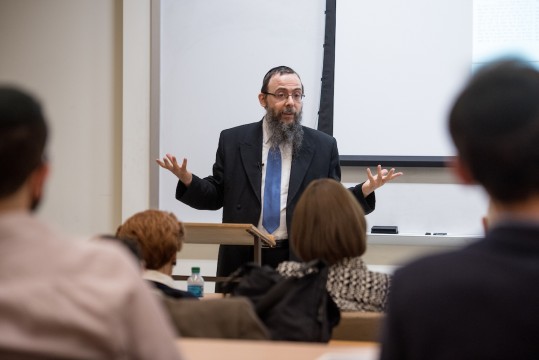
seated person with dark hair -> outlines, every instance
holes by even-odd
[[[137,268],[130,257],[116,245],[75,239],[55,229],[39,219],[34,212],[41,200],[48,176],[49,165],[44,155],[47,139],[47,124],[39,103],[31,96],[21,90],[0,85],[0,359],[181,359],[175,340],[175,334],[165,314],[146,284],[141,279]]]
[[[176,288],[172,276],[173,267],[176,265],[176,259],[177,253],[181,250],[184,233],[183,225],[178,220],[174,214],[167,212],[156,210],[147,210],[139,213],[132,216],[128,219],[117,229],[116,237],[123,239],[133,239],[139,244],[145,268],[143,274],[143,278],[149,282],[164,295],[174,298],[183,298],[198,299],[188,292]]]
[[[458,250],[419,259],[395,271],[382,345],[381,360],[406,359],[474,359],[537,359],[539,355],[537,326],[539,322],[539,76],[539,70],[527,62],[504,60],[485,65],[477,71],[457,97],[449,113],[449,130],[457,151],[453,169],[463,184],[480,184],[490,197],[491,209],[485,237]]]

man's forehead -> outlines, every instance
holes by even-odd
[[[296,74],[276,74],[269,80],[268,87],[272,89],[281,88],[301,88],[302,86],[301,82],[299,78]]]

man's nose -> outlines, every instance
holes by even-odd
[[[292,94],[288,94],[287,98],[286,99],[286,104],[289,105],[294,105],[293,95]]]

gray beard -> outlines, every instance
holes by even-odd
[[[294,115],[294,121],[288,125],[280,121],[281,113],[274,112],[268,109],[266,115],[266,119],[269,130],[271,134],[269,140],[271,147],[282,145],[289,145],[292,149],[292,155],[296,155],[301,148],[304,134],[303,127],[301,126],[302,114],[302,110]]]

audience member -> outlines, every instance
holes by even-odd
[[[226,299],[216,299],[201,301],[191,301],[197,297],[187,292],[175,288],[172,276],[172,271],[176,261],[177,252],[181,250],[184,233],[184,226],[172,213],[156,210],[147,210],[138,213],[126,220],[117,230],[116,237],[124,239],[134,239],[140,246],[141,252],[146,268],[143,273],[143,278],[147,280],[155,287],[159,294],[162,302],[169,314],[178,334],[185,337],[223,338],[238,339],[270,339],[266,328],[258,318],[251,304],[244,298]]]
[[[366,223],[364,211],[352,194],[338,182],[332,179],[321,179],[310,182],[297,204],[292,221],[292,250],[304,261],[320,259],[330,265],[327,285],[327,289],[335,302],[342,311],[362,311],[379,312],[384,310],[390,285],[390,275],[369,271],[366,265],[361,258],[366,250]],[[303,276],[300,270],[301,262],[282,262],[277,269],[283,276]]]
[[[147,210],[138,213],[132,216],[128,219],[117,229],[116,237],[132,239],[138,242],[141,249],[142,257],[145,267],[143,274],[143,278],[150,282],[154,287],[167,296],[175,298],[187,298],[196,299],[196,297],[188,292],[176,288],[172,275],[173,269],[176,264],[177,253],[181,250],[184,233],[184,229],[182,224],[173,213],[157,210]]]
[[[381,359],[475,359],[535,359],[538,355],[537,326],[539,319],[539,166],[539,70],[520,60],[499,60],[480,69],[471,79],[455,101],[449,116],[449,129],[457,151],[454,169],[458,177],[466,184],[479,183],[490,196],[497,220],[488,226],[485,238],[456,251],[427,257],[409,264],[395,273],[390,299],[381,355]]]
[[[38,219],[33,213],[42,198],[49,169],[44,153],[47,137],[47,125],[40,106],[34,98],[21,90],[0,85],[0,359],[181,359],[175,342],[173,329],[154,296],[140,278],[140,273],[130,258],[115,245],[74,239],[59,232]]]

